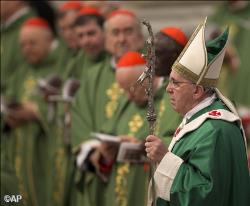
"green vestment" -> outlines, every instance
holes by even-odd
[[[65,144],[65,135],[71,136],[69,132],[70,128],[65,128],[68,127],[64,125],[65,117],[65,102],[58,102],[56,109],[56,119],[53,123],[56,129],[54,131],[54,136],[51,135],[55,142],[54,143],[52,162],[52,177],[51,190],[49,200],[51,205],[56,206],[68,206],[70,197],[70,191],[72,180],[73,156],[70,150],[70,145]],[[80,69],[82,65],[82,52],[77,50],[73,50],[68,47],[62,39],[60,39],[59,44],[59,50],[60,52],[58,61],[56,68],[56,73],[62,78],[64,85],[68,78],[74,78],[75,76],[71,75],[70,71],[74,68]]]
[[[55,126],[47,121],[47,105],[44,101],[41,95],[38,94],[37,85],[37,80],[40,78],[44,78],[53,73],[55,73],[57,62],[57,47],[42,61],[39,64],[31,65],[25,62],[22,66],[19,67],[12,82],[11,87],[8,91],[8,99],[11,101],[21,102],[32,101],[38,106],[39,116],[39,120],[35,122],[27,122],[12,131],[11,139],[15,142],[11,145],[14,147],[14,153],[13,164],[15,168],[19,192],[22,196],[22,203],[25,205],[49,205],[49,194],[51,189],[52,175],[52,159],[55,148]]]
[[[149,176],[149,163],[139,164],[120,163],[116,162],[113,166],[111,175],[110,177],[103,196],[104,200],[95,205],[104,205],[103,202],[105,202],[105,205],[116,206],[114,205],[130,206],[145,205],[147,198],[147,192]],[[119,105],[118,110],[113,118],[103,126],[103,132],[119,136],[120,135],[128,135],[133,136],[142,141],[149,135],[149,126],[146,119],[148,106],[140,107],[133,102],[129,102],[125,96]],[[169,142],[170,136],[178,125],[179,121],[179,115],[171,109],[169,98],[165,91],[165,83],[156,93],[154,100],[154,105],[156,110],[157,118],[155,133],[158,136],[163,137],[164,142]],[[99,194],[99,198],[101,199]]]
[[[10,79],[12,78],[16,71],[17,67],[19,67],[24,61],[21,55],[21,52],[19,47],[18,42],[19,31],[21,26],[24,21],[35,14],[31,11],[24,11],[21,15],[8,25],[1,24],[1,67],[1,96],[4,96],[6,91],[8,88],[10,83]],[[13,164],[11,156],[13,156],[13,149],[12,145],[13,145],[12,141],[9,137],[10,133],[3,133],[3,117],[1,113],[1,183],[2,181],[1,188],[1,202],[3,202],[2,194],[17,194],[16,181],[14,177],[14,171]]]
[[[111,58],[109,54],[104,53],[101,61],[89,68],[89,70],[86,75],[87,76],[82,75],[82,78],[84,78],[83,83],[80,88],[78,92],[74,103],[72,107],[72,139],[73,151],[76,152],[79,148],[80,144],[85,141],[90,139],[90,133],[100,131],[101,127],[105,121],[111,118],[114,114],[118,106],[118,100],[122,92],[118,85],[115,81],[115,70],[111,66]],[[84,176],[83,172],[76,168],[75,173],[75,181],[79,183],[78,185],[81,191],[84,187],[84,194],[78,193],[74,199],[72,205],[92,205],[92,201],[91,197],[96,191],[96,187],[95,183],[90,183],[91,176],[84,178],[84,182],[79,180]]]
[[[118,99],[122,92],[118,85],[115,81],[115,73],[114,68],[111,67],[110,63],[111,59],[109,55],[105,53],[105,55],[101,61],[89,68],[89,70],[86,75],[88,76],[82,76],[84,79],[83,83],[77,93],[74,103],[72,107],[72,139],[73,149],[76,150],[80,144],[89,138],[90,132],[99,131],[103,123],[107,120],[112,117],[118,105]]]
[[[109,179],[108,183],[104,183],[94,173],[85,171],[84,174],[84,183],[80,186],[83,190],[83,195],[81,200],[83,205],[91,205],[95,206],[102,205],[142,205],[146,202],[148,181],[149,176],[148,165],[140,164],[129,164],[117,163],[113,165],[113,170]],[[136,106],[133,102],[129,102],[126,96],[120,96],[119,86],[114,88],[116,89],[109,93],[113,99],[108,109],[106,114],[112,114],[112,116],[105,121],[102,127],[98,130],[93,130],[96,131],[117,135],[130,135],[142,140],[148,135],[148,124],[146,120],[147,106],[140,107]],[[155,97],[155,101],[156,111],[158,116],[156,128],[156,133],[163,137],[168,137],[176,127],[179,121],[179,117],[171,108],[169,104],[169,99],[165,92],[165,83],[164,86],[159,89]],[[91,138],[82,136],[81,141],[85,141]],[[78,131],[79,135],[84,133],[83,126],[81,131]],[[116,109],[115,112],[111,109]],[[170,120],[165,122],[166,119]]]
[[[6,88],[8,87],[9,79],[13,76],[16,71],[16,70],[24,61],[22,57],[18,41],[19,37],[19,33],[21,26],[25,20],[26,21],[29,18],[33,16],[34,16],[34,12],[30,11],[27,11],[13,22],[10,24],[6,26],[5,25],[1,26],[1,94],[2,96],[5,92]]]
[[[249,53],[249,45],[250,27],[248,22],[250,21],[250,7],[249,2],[245,9],[234,11],[230,11],[227,5],[223,5],[219,7],[213,17],[213,21],[221,25],[230,25],[230,34],[232,41],[232,43],[235,48],[240,60],[240,64],[236,74],[231,74],[233,73],[228,72],[228,76],[226,84],[228,89],[228,95],[233,102],[234,100],[236,104],[245,106],[250,107],[250,92],[244,92],[246,91],[250,91],[250,85],[249,81],[250,71],[249,66],[250,62]],[[224,4],[228,4],[227,2]]]
[[[195,129],[185,133],[181,138],[176,141],[172,148],[171,153],[184,161],[178,166],[178,171],[165,161],[165,167],[161,167],[164,161],[165,156],[157,169],[161,177],[159,181],[164,182],[165,179],[173,181],[170,189],[170,202],[161,198],[157,198],[157,206],[177,205],[208,206],[212,205],[225,206],[234,206],[238,205],[245,206],[250,204],[250,182],[245,145],[243,136],[239,127],[238,122],[231,122],[220,119],[215,119],[222,114],[214,110],[222,109],[227,110],[226,106],[218,98],[215,102],[194,114],[187,122],[186,128],[191,127],[187,124],[194,122],[197,118],[206,113],[213,116],[215,118],[208,118]],[[167,184],[166,191],[162,190],[162,195],[167,197]],[[173,166],[177,160],[171,162]],[[176,175],[172,176],[175,172],[176,170]]]
[[[67,69],[69,66],[67,65],[71,65],[73,61],[74,63],[76,58],[77,57],[79,52],[78,50],[74,50],[68,47],[62,39],[59,39],[59,47],[58,51],[59,51],[57,64],[56,69],[57,69],[56,73],[64,80],[67,76],[68,75],[67,72],[68,72]]]

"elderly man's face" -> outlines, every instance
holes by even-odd
[[[58,19],[59,34],[60,34],[69,48],[76,49],[77,47],[77,40],[76,35],[73,28],[73,24],[76,18],[76,12],[72,11],[70,11],[65,14],[65,15]]]
[[[170,97],[170,101],[172,106],[175,111],[184,116],[188,111],[192,109],[195,102],[194,95],[194,93],[196,85],[184,78],[174,71],[173,70],[170,74],[169,83],[167,86],[166,91],[169,93]]]
[[[48,54],[50,50],[52,41],[52,35],[50,31],[46,29],[42,28],[34,27],[25,27],[21,29],[19,39],[21,50],[23,55],[30,64],[36,64],[43,60]]]
[[[124,15],[118,15],[108,20],[106,30],[106,49],[114,56],[116,60],[120,58],[125,52],[130,51],[136,51],[141,48],[142,48],[144,42],[142,34],[141,34],[139,26],[135,18],[130,16]]]
[[[78,44],[81,49],[83,49],[86,54],[93,58],[97,57],[104,48],[104,33],[101,27],[97,24],[95,20],[91,20],[93,21],[90,21],[84,25],[75,27],[75,31],[77,36]]]
[[[121,70],[117,70],[116,73],[116,80],[121,88],[123,89],[129,100],[134,102],[135,104],[139,106],[143,106],[147,104],[147,96],[145,91],[145,87],[143,87],[139,85],[136,87],[134,87],[136,81],[142,72],[142,71],[135,70],[131,69],[125,70],[127,69],[123,69]]]

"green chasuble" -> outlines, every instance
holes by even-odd
[[[99,67],[100,63],[101,65],[107,56],[107,53],[104,51],[95,59],[90,58],[87,54],[85,54],[83,50],[79,50],[76,56],[70,60],[66,66],[64,75],[64,79],[69,78],[73,78],[77,79],[81,81],[81,84],[82,86],[87,78],[87,73],[94,68]]]
[[[1,115],[1,142],[1,205],[7,205],[10,203],[5,203],[4,200],[4,195],[9,194],[19,194],[17,183],[17,179],[15,175],[14,160],[14,140],[11,136],[10,132],[5,131],[3,134],[3,131],[4,125],[2,120],[3,116]],[[21,205],[23,204],[18,204]]]
[[[250,83],[249,79],[250,73],[249,64],[250,66],[249,49],[249,44],[250,28],[249,24],[250,18],[250,3],[244,8],[240,10],[232,11],[229,10],[228,6],[224,4],[228,4],[226,1],[225,3],[218,8],[212,20],[216,23],[223,25],[230,25],[230,35],[232,43],[235,48],[240,60],[240,65],[236,74],[233,74],[228,72],[228,76],[226,84],[228,88],[228,95],[233,102],[234,100],[237,105],[244,105],[250,108],[250,92],[245,92],[250,90]]]
[[[99,200],[99,205],[116,206],[116,205],[129,206],[145,205],[147,198],[147,192],[149,176],[149,167],[148,163],[142,164],[138,164],[120,163],[116,162],[113,166],[111,174],[102,197],[97,193]],[[105,124],[103,126],[102,132],[119,136],[120,135],[127,135],[135,137],[142,141],[149,135],[149,126],[146,119],[148,106],[140,107],[133,102],[129,102],[126,97],[123,97],[120,103],[117,111],[114,117]],[[157,92],[154,99],[154,104],[157,116],[156,129],[155,134],[168,141],[170,135],[178,125],[179,121],[179,116],[171,109],[168,96],[165,91],[165,83]]]
[[[72,140],[73,152],[76,152],[82,142],[90,139],[90,132],[96,132],[100,131],[102,125],[106,121],[112,117],[116,110],[118,105],[118,100],[122,92],[118,85],[115,81],[115,69],[111,67],[111,58],[109,54],[105,53],[102,60],[89,69],[86,76],[82,75],[84,79],[83,83],[78,91],[74,102],[72,108]],[[79,183],[78,185],[81,189],[85,188],[89,192],[82,194],[78,192],[77,197],[72,198],[74,203],[71,205],[93,205],[91,200],[89,199],[93,190],[95,194],[95,189],[91,190],[92,186],[94,189],[94,184],[86,186],[86,184],[82,182],[79,182],[83,174],[77,167],[75,177],[75,181]],[[88,182],[88,177],[84,180]]]
[[[118,105],[118,99],[123,92],[115,81],[115,70],[111,66],[111,59],[109,54],[104,54],[103,60],[92,66],[87,73],[86,76],[82,76],[84,79],[83,83],[78,91],[74,102],[72,108],[72,143],[74,152],[82,142],[86,141],[89,137],[90,132],[99,131],[101,127],[104,122],[112,117]]]
[[[56,72],[61,78],[65,79],[67,76],[68,75],[67,72],[68,65],[71,65],[75,60],[78,55],[78,50],[74,50],[68,47],[62,39],[59,39],[59,44],[58,53],[59,51],[56,69],[57,70]]]
[[[85,171],[84,174],[84,183],[80,186],[83,190],[83,198],[78,201],[78,204],[96,206],[111,205],[142,205],[146,202],[148,181],[149,176],[148,165],[140,164],[127,164],[115,163],[112,172],[107,184],[103,182],[94,173]],[[102,127],[97,130],[93,130],[116,135],[130,135],[142,140],[148,135],[148,123],[146,120],[147,107],[138,107],[133,102],[129,102],[127,98],[123,95],[116,99],[118,95],[118,88],[109,93],[116,101],[110,104],[109,110],[106,110],[108,114],[113,114],[110,118],[103,123]],[[158,116],[156,129],[156,133],[162,136],[167,137],[177,127],[179,120],[178,115],[173,111],[169,105],[169,100],[165,93],[165,83],[164,86],[159,89],[155,97],[155,101],[156,111]],[[82,127],[79,133],[84,134],[84,128]],[[82,141],[85,141],[91,138],[85,138],[83,136]],[[169,121],[164,122],[161,120],[164,120],[169,119]],[[117,108],[113,113],[113,108]]]
[[[250,202],[250,181],[247,161],[246,150],[243,137],[240,129],[238,123],[227,116],[227,121],[218,118],[226,113],[228,110],[221,100],[216,99],[215,102],[194,114],[183,128],[177,135],[176,143],[170,147],[171,153],[167,153],[158,166],[155,175],[156,186],[161,192],[157,193],[162,197],[157,199],[157,206],[177,205],[208,206],[214,205],[217,206],[247,206]],[[210,116],[202,121],[197,121],[198,127],[190,126],[197,118],[201,118],[201,115],[208,115]],[[186,131],[181,136],[182,130]],[[194,128],[189,131],[190,127]]]
[[[20,46],[19,48],[18,39],[19,31],[21,26],[24,21],[34,15],[34,12],[28,10],[25,12],[14,21],[12,22],[8,25],[1,25],[1,78],[1,95],[5,94],[6,87],[8,87],[9,80],[13,75],[16,70],[24,61],[21,55]]]
[[[50,183],[52,183],[48,186],[50,190],[49,195],[49,205],[58,206],[69,206],[70,193],[69,191],[71,190],[73,181],[72,175],[73,165],[73,156],[70,149],[69,145],[65,143],[65,136],[68,135],[69,127],[66,134],[65,133],[65,127],[64,122],[65,114],[61,114],[62,110],[60,107],[63,105],[57,105],[57,109],[56,118],[53,122],[51,122],[54,126],[50,130],[50,137],[53,141],[51,149],[52,150],[51,155],[52,155],[51,159],[52,167]]]
[[[9,84],[10,84],[10,80],[18,67],[24,62],[23,58],[22,58],[20,49],[18,43],[18,36],[20,28],[23,22],[27,19],[34,15],[33,11],[23,9],[20,14],[17,18],[8,25],[1,24],[1,58],[1,82],[0,80],[1,88],[1,96],[4,96]],[[10,133],[3,133],[3,128],[2,113],[1,116],[1,203],[4,204],[2,194],[17,194],[17,189],[16,191],[17,186],[16,181],[14,177],[14,171],[12,158],[13,154],[13,150],[12,143],[13,140],[9,138]]]
[[[17,71],[13,79],[12,88],[9,92],[9,100],[20,102],[32,101],[34,103],[38,106],[39,116],[39,120],[35,122],[27,122],[12,131],[11,139],[14,141],[13,147],[15,152],[14,157],[14,165],[18,182],[18,194],[22,194],[22,203],[25,205],[32,205],[36,206],[41,205],[49,205],[49,195],[52,182],[52,168],[53,162],[52,158],[55,150],[55,137],[56,125],[47,122],[47,105],[37,91],[36,87],[38,78],[43,78],[53,73],[54,73],[57,62],[57,49],[54,49],[48,56],[48,57],[38,64],[34,65],[31,65],[27,63],[23,64]]]

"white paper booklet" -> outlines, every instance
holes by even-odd
[[[141,143],[134,143],[128,142],[124,142],[120,145],[117,157],[117,161],[120,162],[138,163],[141,163],[147,161],[147,159],[144,154],[144,148]]]
[[[113,146],[119,146],[116,160],[119,162],[142,163],[140,162],[143,162],[148,161],[145,155],[144,148],[145,147],[141,144],[143,143],[125,142],[121,142],[121,139],[116,136],[100,133],[91,133],[91,136],[103,142],[109,143],[112,144],[116,144]]]
[[[121,142],[120,138],[116,137],[118,136],[107,135],[109,134],[97,133],[91,133],[91,136],[98,139],[99,140],[104,142],[117,143],[119,144]]]

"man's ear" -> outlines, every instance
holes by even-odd
[[[193,95],[195,99],[200,99],[204,94],[204,88],[200,85],[195,85],[195,87]]]

